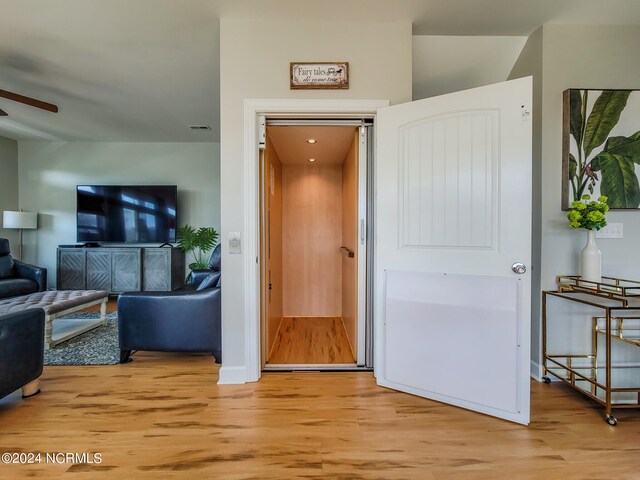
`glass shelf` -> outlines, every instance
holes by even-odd
[[[612,362],[612,350],[618,351],[624,344],[640,346],[640,282],[603,276],[601,282],[587,281],[578,276],[566,275],[557,277],[558,291],[543,291],[543,350],[545,375],[551,374],[605,407],[607,422],[611,425],[617,424],[617,420],[611,414],[613,408],[640,408],[640,362],[625,359],[623,363]],[[555,321],[547,311],[549,297],[582,304],[581,308],[569,308],[557,317],[571,325],[582,322],[581,318],[591,322],[585,334],[591,337],[591,346],[576,354],[575,348],[583,349],[574,341],[566,344],[566,352],[549,352],[547,335],[549,322]],[[625,351],[625,355],[632,355],[636,349]],[[545,382],[550,380],[545,376]]]

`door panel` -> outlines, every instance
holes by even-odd
[[[531,78],[525,78],[382,109],[377,116],[375,279],[376,376],[379,384],[527,424],[529,419],[529,366],[530,274],[517,275],[510,270],[513,263],[522,262],[530,267],[531,209]]]
[[[402,215],[401,242],[402,247],[436,247],[495,248],[497,221],[497,178],[499,154],[497,132],[499,125],[498,111],[461,112],[456,114],[437,116],[399,128],[401,151],[400,155]]]
[[[123,248],[112,251],[112,269],[113,273],[112,282],[112,292],[138,291],[141,289],[140,281],[141,261],[141,249],[128,249]]]
[[[282,256],[282,317],[314,317],[319,316],[340,317],[342,313],[342,257],[340,249],[342,238],[341,218],[342,214],[342,169],[341,165],[307,163],[302,165],[286,164],[282,166],[282,251],[287,253]]]
[[[511,347],[518,342],[518,309],[520,301],[519,279],[497,276],[465,275],[388,271],[386,290],[387,338],[386,379],[395,384],[417,389],[411,393],[428,392],[432,397],[455,404],[470,399],[476,404],[477,410],[489,413],[491,408],[517,415],[517,350]],[[490,377],[498,377],[502,380],[487,388]],[[450,355],[451,348],[456,354]]]
[[[283,218],[282,207],[282,165],[277,153],[270,139],[267,136],[264,158],[263,189],[264,215],[264,237],[263,235],[265,266],[264,279],[265,317],[266,321],[265,330],[266,343],[265,348],[265,364],[268,358],[266,358],[273,347],[283,314],[283,267],[282,222]]]
[[[112,287],[111,269],[112,255],[111,251],[102,251],[87,251],[86,255],[87,269],[87,289],[111,291]]]
[[[342,225],[341,232],[342,238],[341,245],[352,251],[353,255],[341,254],[341,274],[342,286],[341,299],[342,303],[341,310],[345,329],[354,358],[359,358],[358,325],[358,267],[359,255],[358,242],[358,164],[359,136],[358,129],[355,129],[351,146],[345,157],[342,167]]]
[[[85,249],[76,249],[72,250],[58,249],[58,261],[57,284],[57,288],[61,290],[82,290],[86,289],[86,254]]]

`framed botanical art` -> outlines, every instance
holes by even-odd
[[[640,202],[640,90],[616,90],[570,89],[564,92],[563,105],[563,176],[562,209],[568,210],[572,201],[580,200],[583,195],[590,195],[594,200],[603,195],[608,196],[608,206],[613,209],[639,209]]]

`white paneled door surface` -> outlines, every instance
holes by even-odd
[[[378,384],[523,424],[529,423],[530,304],[532,79],[525,78],[381,109],[377,117],[377,134],[375,220],[375,370]]]

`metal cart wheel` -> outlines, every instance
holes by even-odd
[[[543,383],[548,384],[550,384],[551,383],[551,379],[547,376],[543,376],[542,379]]]
[[[617,419],[614,417],[610,415],[607,415],[606,417],[606,421],[609,425],[614,426],[616,426],[618,423]]]

